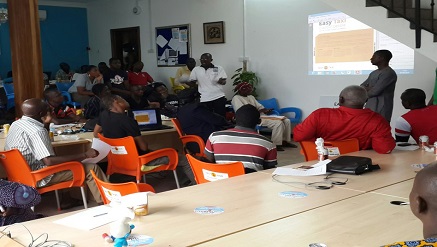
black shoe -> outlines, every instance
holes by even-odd
[[[285,142],[284,142],[282,146],[284,147],[297,148],[297,145],[291,143]]]
[[[285,151],[282,147],[281,145],[277,145],[276,147],[277,151]]]

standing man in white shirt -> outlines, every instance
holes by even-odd
[[[215,65],[211,63],[213,60],[212,55],[208,53],[202,54],[200,59],[201,63],[201,66],[195,67],[192,71],[190,77],[190,82],[198,84],[198,89],[201,96],[200,102],[212,111],[216,113],[225,117],[226,111],[225,105],[226,103],[225,93],[224,92],[223,87],[226,83],[227,76],[223,68],[220,66]]]

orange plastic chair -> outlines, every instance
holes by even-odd
[[[171,120],[179,135],[179,137],[182,142],[184,147],[184,149],[188,142],[189,143],[194,142],[192,143],[197,143],[200,149],[200,153],[196,153],[195,155],[205,157],[204,151],[205,147],[205,144],[202,138],[198,136],[194,135],[186,135],[183,131],[179,121],[175,118],[172,118]]]
[[[112,193],[115,196],[122,196],[134,193],[141,192],[155,192],[154,188],[150,185],[145,183],[141,183],[137,184],[133,182],[121,183],[111,183],[105,182],[97,178],[94,172],[90,170],[91,173],[102,197],[104,204],[109,204],[111,201]]]
[[[358,151],[360,150],[359,145],[359,141],[355,138],[350,138],[352,139],[348,139],[339,141],[325,141],[324,143],[325,147],[338,147],[340,154],[345,154],[353,152]],[[313,141],[301,141],[300,144],[302,148],[303,154],[305,157],[306,161],[315,160],[319,159],[318,158],[318,154],[316,148],[315,142]]]
[[[186,156],[193,172],[197,184],[211,182],[241,175],[244,175],[245,173],[244,167],[242,162],[236,162],[225,164],[219,164],[207,163],[199,160],[195,158],[190,154],[186,154]]]
[[[108,144],[112,147],[108,155],[108,166],[106,174],[109,176],[115,173],[124,174],[136,177],[137,183],[140,183],[141,175],[166,170],[172,170],[176,181],[177,188],[180,188],[176,172],[176,168],[178,163],[178,155],[175,149],[169,148],[160,149],[141,156],[138,153],[135,142],[133,137],[129,136],[127,137],[114,139],[110,138],[106,138],[102,135],[98,134],[99,138],[104,142]],[[153,160],[165,156],[169,157],[169,163],[155,168],[155,169],[145,172],[140,171],[141,166]]]
[[[87,207],[87,203],[85,195],[84,186],[85,173],[82,163],[74,161],[46,167],[36,171],[31,171],[30,167],[18,149],[13,149],[8,151],[0,151],[0,160],[6,172],[9,181],[18,182],[30,186],[35,187],[38,191],[41,194],[52,191],[55,191],[58,210],[61,210],[58,192],[57,190],[74,187],[80,187],[85,210]],[[37,182],[48,176],[61,171],[71,171],[73,174],[73,180],[62,182],[55,184],[37,188]]]

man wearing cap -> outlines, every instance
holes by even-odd
[[[212,55],[208,53],[202,54],[200,59],[201,63],[201,66],[195,67],[192,71],[189,79],[191,83],[198,83],[198,89],[201,95],[200,102],[212,111],[224,117],[225,117],[226,113],[226,106],[225,108],[226,101],[225,94],[222,86],[226,84],[227,75],[224,70],[221,66],[215,65],[211,63],[213,60]]]
[[[236,112],[241,106],[249,104],[255,106],[261,114],[261,126],[265,126],[272,129],[272,134],[271,138],[273,143],[277,146],[277,151],[284,151],[283,146],[293,147],[296,148],[297,146],[291,143],[291,123],[289,119],[285,118],[269,118],[268,115],[272,113],[273,109],[267,109],[255,99],[255,97],[251,95],[253,88],[251,84],[247,82],[242,82],[236,86],[237,94],[233,97],[232,102],[232,106]]]

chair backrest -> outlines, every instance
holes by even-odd
[[[360,150],[359,146],[359,142],[357,138],[352,138],[350,139],[343,140],[337,141],[325,141],[324,143],[325,147],[338,147],[340,154],[346,154],[352,152],[358,151]],[[315,142],[313,141],[301,141],[300,144],[302,148],[303,153],[305,157],[306,161],[315,160],[319,159],[318,158],[318,154],[316,148]]]
[[[75,83],[73,82],[56,82],[56,86],[59,91],[62,92],[68,92],[69,88]]]
[[[175,118],[171,118],[171,120],[179,135],[179,137],[181,137],[185,135],[185,133],[184,133],[180,124],[179,120]]]
[[[20,182],[20,183],[34,187],[36,187],[36,182],[34,178],[31,173],[31,169],[22,155],[18,149],[13,149],[6,151],[0,151],[0,161],[6,171],[7,175],[9,181]]]
[[[168,78],[170,79],[171,86],[174,87],[175,86],[174,81],[175,83],[175,78],[173,77]]]
[[[97,178],[94,171],[90,170],[96,184],[102,197],[104,204],[107,204],[114,200],[119,200],[121,196],[139,192],[144,192],[148,191],[155,192],[152,186],[147,184],[141,184],[141,186],[133,182],[121,183],[111,183],[105,182]]]
[[[14,84],[12,83],[3,83],[4,91],[5,89],[6,96],[10,95],[14,95]]]
[[[266,108],[269,109],[274,109],[275,111],[279,111],[279,107],[277,101],[277,99],[275,98],[269,98],[271,99],[259,100],[257,101]]]
[[[104,142],[111,146],[111,150],[108,155],[108,168],[106,174],[111,175],[114,173],[128,174],[126,175],[136,176],[138,171],[139,163],[139,157],[134,138],[130,136],[122,138],[113,139],[104,137],[103,135],[99,134],[99,138]]]
[[[224,179],[245,174],[244,167],[242,162],[236,162],[225,164],[214,164],[201,161],[189,154],[186,155],[186,156],[194,174],[197,184],[205,183]]]

